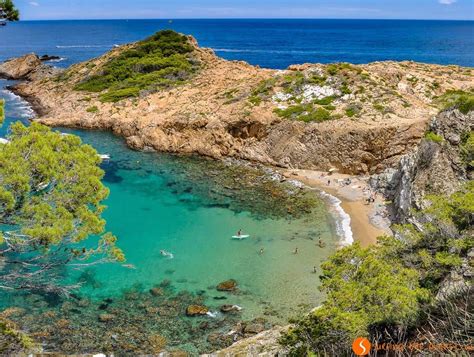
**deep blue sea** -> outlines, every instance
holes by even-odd
[[[161,29],[170,28],[180,32],[193,35],[202,46],[213,48],[221,56],[227,59],[245,60],[252,64],[265,67],[282,69],[293,63],[315,62],[324,63],[342,61],[354,63],[363,63],[382,60],[410,60],[432,63],[474,66],[474,21],[353,20],[268,20],[247,19],[243,20],[151,20],[24,21],[10,24],[0,30],[0,60],[30,52],[41,54],[58,55],[67,59],[60,64],[66,65],[100,55],[111,48],[115,44],[121,44],[141,39]]]

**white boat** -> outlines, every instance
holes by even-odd
[[[110,160],[110,155],[108,154],[99,154],[100,159],[103,160]]]

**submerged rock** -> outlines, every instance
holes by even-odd
[[[225,304],[220,307],[220,311],[224,313],[234,312],[238,312],[242,309],[239,306],[235,305]]]
[[[162,296],[164,293],[163,289],[158,287],[154,287],[156,288],[153,288],[149,290],[151,295],[156,296]]]
[[[216,288],[219,291],[225,291],[232,292],[236,290],[237,288],[237,281],[233,280],[234,279],[229,279],[229,280],[219,283]]]
[[[114,320],[116,316],[113,314],[100,314],[98,318],[99,321],[102,322],[109,322]]]
[[[186,311],[186,315],[191,317],[198,316],[206,315],[209,311],[209,310],[206,306],[200,305],[191,305],[187,307]]]

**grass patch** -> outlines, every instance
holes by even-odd
[[[433,132],[430,131],[425,134],[425,139],[432,142],[439,143],[443,142],[443,137]]]
[[[97,106],[92,106],[88,108],[87,107],[86,112],[91,113],[97,113],[99,110]]]
[[[463,114],[466,114],[474,109],[474,88],[469,91],[455,90],[449,90],[444,94],[436,98],[436,103],[444,110],[455,107],[459,109]]]
[[[332,119],[331,113],[327,110],[323,108],[319,107],[315,107],[311,104],[301,104],[297,105],[292,105],[285,109],[275,109],[274,112],[278,115],[283,118],[307,122],[321,122]]]
[[[112,59],[103,66],[99,73],[88,78],[75,86],[75,90],[94,92],[101,92],[107,90],[107,93],[102,94],[100,99],[104,102],[115,102],[125,98],[138,96],[140,90],[148,90],[153,91],[179,84],[187,80],[197,68],[197,64],[190,58],[193,48],[186,37],[171,30],[163,30],[144,40],[137,43],[131,48]]]

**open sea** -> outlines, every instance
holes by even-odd
[[[235,166],[194,157],[181,157],[165,154],[136,152],[127,148],[121,139],[108,133],[73,130],[62,130],[78,135],[101,153],[110,155],[112,159],[103,163],[104,181],[111,191],[104,217],[107,221],[107,228],[119,237],[120,245],[134,269],[109,264],[80,272],[65,271],[65,279],[84,283],[77,295],[91,303],[65,301],[29,294],[2,294],[0,305],[27,307],[31,314],[17,317],[19,323],[28,323],[28,328],[34,332],[53,322],[44,318],[49,310],[62,321],[66,319],[74,332],[67,336],[45,337],[49,349],[70,352],[94,352],[106,347],[109,339],[140,345],[140,337],[130,336],[130,332],[137,328],[164,336],[172,347],[184,349],[194,354],[212,349],[209,336],[216,332],[227,333],[237,321],[263,318],[266,323],[284,324],[292,317],[320,304],[319,277],[312,271],[345,239],[351,236],[342,230],[344,217],[332,202],[315,192],[306,193],[315,202],[311,211],[295,219],[274,212],[281,211],[277,201],[268,194],[268,181],[250,186],[247,182],[235,183]],[[297,20],[115,20],[111,21],[43,21],[11,23],[0,29],[0,60],[32,52],[60,56],[61,60],[50,64],[64,67],[102,54],[116,45],[138,40],[166,28],[193,35],[202,46],[213,48],[219,56],[232,60],[242,60],[264,67],[282,69],[293,63],[343,61],[357,63],[385,60],[410,60],[433,63],[474,66],[474,22],[461,21]],[[27,124],[34,114],[28,104],[4,88],[12,82],[0,81],[0,97],[6,99],[6,120],[0,131],[2,137],[7,134],[9,123],[19,120]],[[124,316],[111,338],[106,333],[109,328],[97,322],[97,314],[105,311]],[[185,305],[196,301],[206,304],[212,313],[196,320],[184,316]],[[216,283],[233,278],[240,284],[238,294],[216,292]],[[222,303],[239,305],[242,309],[236,318],[218,312]],[[164,290],[164,296],[152,301],[148,289],[158,286]],[[241,228],[251,236],[245,240],[232,240],[231,236]],[[291,184],[283,187],[291,194],[300,190]],[[159,250],[173,252],[173,258],[163,257]],[[322,249],[315,244],[321,238],[327,245]],[[297,246],[300,253],[291,254]],[[142,321],[144,314],[153,314]],[[90,336],[102,336],[97,341]]]

